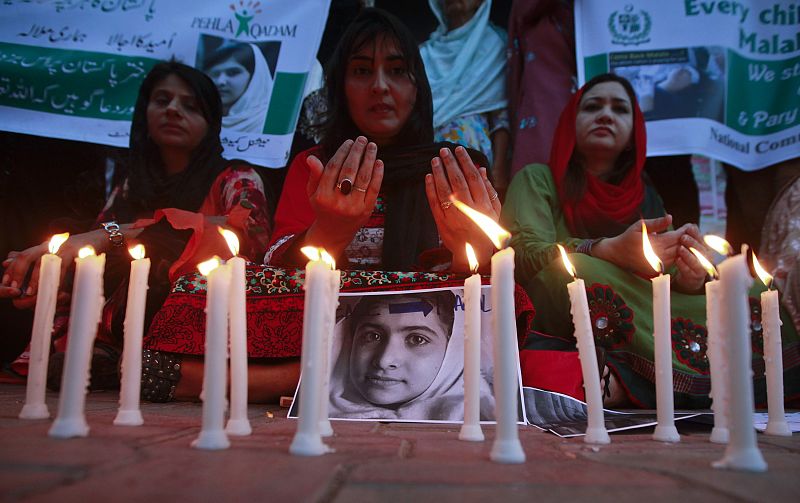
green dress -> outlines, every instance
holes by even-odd
[[[500,221],[512,234],[511,245],[516,253],[516,278],[532,299],[536,314],[533,324],[533,332],[528,334],[523,350],[576,351],[566,284],[572,280],[558,257],[557,242],[571,252],[585,239],[571,236],[562,213],[559,198],[550,170],[546,165],[534,164],[526,167],[516,175],[509,188]],[[652,286],[649,280],[610,263],[584,254],[572,253],[570,257],[579,277],[585,281],[596,346],[605,349],[606,363],[621,381],[631,402],[646,409],[655,407],[654,367],[653,358]],[[691,295],[672,291],[671,295],[673,380],[676,408],[708,408],[710,385],[704,295]],[[750,293],[754,383],[757,404],[766,403],[766,398],[759,294],[763,287],[754,286]],[[782,330],[786,397],[798,397],[800,378],[800,343],[791,321],[782,312],[783,324]],[[640,213],[647,219],[665,214],[658,195],[648,186]],[[620,227],[621,233],[631,222]]]

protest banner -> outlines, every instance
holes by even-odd
[[[0,128],[6,131],[126,147],[135,99],[142,79],[157,61],[174,59],[203,70],[215,81],[222,97],[224,113],[221,138],[227,158],[242,158],[260,165],[282,168],[286,164],[309,73],[318,64],[315,59],[327,17],[330,0],[238,0],[224,1],[202,0],[3,0],[0,9]]]
[[[701,154],[727,162],[745,170],[755,170],[800,155],[800,3],[786,0],[740,0],[736,1],[686,0],[678,2],[656,2],[641,0],[608,0],[603,2],[579,0],[575,3],[576,39],[579,80],[581,84],[597,74],[612,71],[632,81],[647,122],[648,155]]]

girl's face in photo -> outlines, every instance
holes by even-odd
[[[148,133],[155,144],[161,148],[175,148],[190,151],[194,150],[201,142],[206,134],[208,126],[195,95],[191,88],[177,75],[171,74],[155,85],[151,93],[147,108],[147,115]]]
[[[416,98],[416,86],[408,72],[408,63],[393,40],[383,37],[366,44],[348,59],[344,85],[349,114],[357,128],[370,140],[381,146],[391,144],[406,124],[414,107]]]
[[[414,301],[407,298],[391,303],[384,302],[372,306],[370,313],[356,321],[350,358],[350,380],[363,397],[373,404],[385,406],[408,402],[423,393],[432,384],[442,365],[449,338],[448,328],[437,316],[435,310],[426,316],[420,311],[392,313],[390,306],[407,304]]]
[[[633,107],[630,99],[624,88],[620,83],[611,81],[599,83],[584,93],[581,99],[576,119],[576,149],[584,155],[601,152],[607,156],[615,156],[620,154],[630,142],[633,125]]]
[[[208,74],[217,87],[222,101],[223,107],[227,110],[240,98],[247,88],[251,76],[249,71],[242,65],[233,59],[229,59],[218,64],[210,68]]]

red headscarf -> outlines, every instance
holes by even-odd
[[[586,190],[580,201],[567,201],[565,194],[564,180],[576,143],[576,120],[578,108],[582,95],[586,90],[585,84],[572,98],[561,114],[555,133],[551,151],[549,165],[562,203],[562,207],[567,224],[571,232],[575,233],[577,229],[588,229],[602,227],[604,223],[611,221],[621,224],[627,224],[637,217],[644,198],[645,187],[642,178],[642,172],[646,157],[646,134],[644,117],[637,103],[633,101],[633,142],[635,150],[635,163],[619,184],[607,183],[586,172]]]

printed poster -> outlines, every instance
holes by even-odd
[[[800,156],[800,3],[786,0],[689,0],[662,2],[639,0],[576,0],[575,5],[576,39],[579,81],[583,83],[598,74],[610,71],[626,77],[632,82],[647,122],[648,155],[701,154],[729,163],[745,170],[754,170]]]
[[[221,137],[227,158],[242,158],[262,166],[285,167],[309,74],[318,64],[315,58],[326,21],[330,0],[215,0],[2,0],[0,7],[0,127],[6,131],[124,147],[128,146],[130,121],[139,85],[150,68],[158,61],[174,59],[203,70],[213,79],[221,93],[225,115]]]
[[[372,293],[341,293],[330,354],[329,397],[328,415],[330,419],[414,422],[461,423],[464,418],[464,288],[438,289]],[[480,421],[495,422],[495,413],[490,285],[482,287],[481,305],[479,397],[480,395]],[[518,367],[518,423],[525,424],[520,372]],[[299,401],[299,386],[288,417],[298,417]]]

